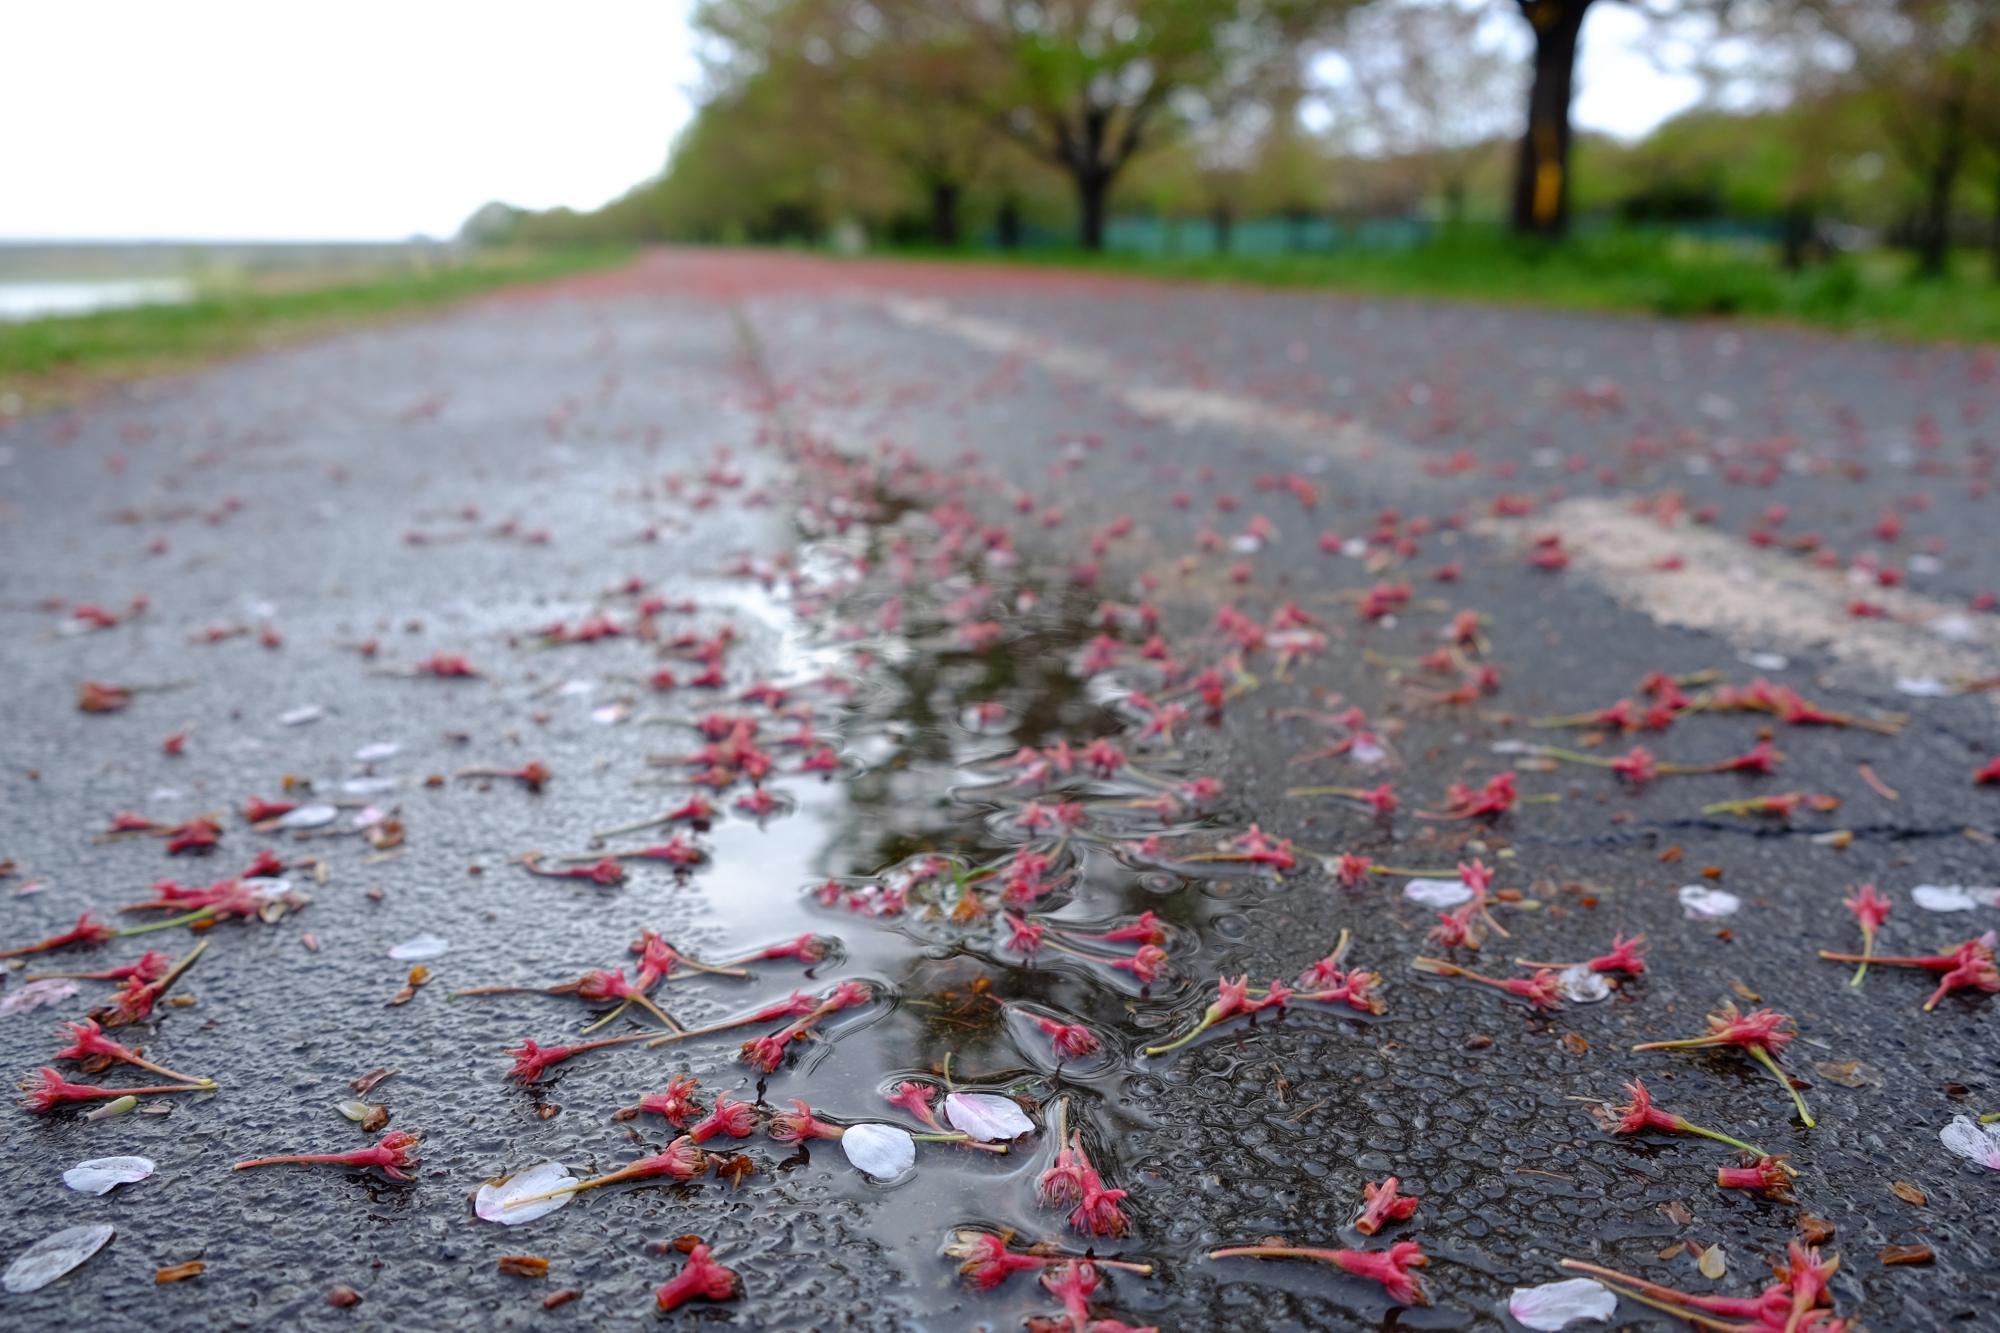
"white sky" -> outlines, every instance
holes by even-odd
[[[448,237],[480,204],[497,199],[525,207],[595,207],[657,171],[689,109],[685,90],[695,76],[684,0],[339,0],[0,0],[0,239],[399,239],[416,233]],[[1640,50],[1644,28],[1633,11],[1598,3],[1586,23],[1577,122],[1632,137],[1696,98],[1693,81],[1660,75]]]

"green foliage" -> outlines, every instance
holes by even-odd
[[[458,266],[385,274],[287,290],[212,290],[186,303],[147,306],[0,324],[0,386],[20,386],[36,399],[45,396],[48,382],[139,375],[188,366],[277,342],[443,305],[511,285],[547,280],[624,262],[632,252],[625,246],[548,252],[494,252]]]
[[[1172,278],[1603,311],[1635,311],[1675,317],[1739,316],[1795,322],[1876,335],[1975,341],[2000,339],[2000,286],[1988,276],[1985,256],[1960,255],[1961,281],[1937,282],[1916,279],[1906,256],[1845,257],[1792,274],[1781,271],[1769,246],[1691,242],[1663,232],[1617,229],[1585,233],[1557,246],[1514,238],[1494,229],[1468,227],[1430,243],[1409,249],[1272,256],[1063,256],[1066,264]]]

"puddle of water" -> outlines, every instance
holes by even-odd
[[[145,305],[181,303],[193,298],[193,283],[181,278],[23,282],[0,282],[0,321],[15,322],[50,316],[79,315],[96,311]]]
[[[887,1100],[904,1083],[1015,1097],[1037,1124],[1005,1154],[920,1143],[916,1168],[894,1182],[874,1182],[847,1165],[836,1144],[815,1141],[776,1169],[832,1174],[836,1197],[868,1204],[869,1240],[907,1278],[903,1312],[926,1327],[1057,1315],[1061,1303],[1025,1273],[982,1295],[957,1278],[941,1250],[960,1229],[1013,1235],[1013,1246],[1183,1265],[1196,1257],[1122,1193],[1143,1191],[1126,1166],[1147,1151],[1148,1103],[1175,1074],[1175,1058],[1143,1054],[1193,1026],[1210,997],[1195,959],[1242,933],[1236,915],[1284,886],[1244,855],[1243,831],[1218,822],[1222,794],[1188,787],[1199,768],[1180,747],[1206,710],[1187,683],[1123,644],[1115,671],[1087,659],[1096,599],[992,563],[958,517],[839,490],[841,516],[804,545],[754,617],[783,630],[778,678],[810,682],[760,707],[731,706],[767,748],[802,725],[839,746],[842,774],[772,779],[791,807],[762,826],[733,818],[707,835],[712,860],[693,875],[701,904],[689,939],[715,958],[807,929],[842,940],[841,956],[812,970],[809,988],[866,979],[880,996],[869,1008],[832,1018],[755,1086],[774,1110],[798,1097],[827,1119],[919,1124]],[[1044,1203],[1041,1187],[1063,1148],[1059,1123],[1101,1176],[1095,1219],[1070,1218],[1076,1202]],[[1131,1314],[1165,1305],[1168,1289],[1137,1275],[1103,1273],[1097,1304]],[[698,734],[682,727],[659,750],[693,756]],[[1096,1049],[1062,1055],[1056,1037]]]

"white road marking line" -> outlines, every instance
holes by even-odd
[[[1624,497],[1566,499],[1532,518],[1482,521],[1475,529],[1483,536],[1524,544],[1549,531],[1560,534],[1574,570],[1624,604],[1663,625],[1702,630],[1748,650],[1823,651],[1839,662],[1895,678],[1984,679],[2000,675],[2000,618],[1972,615],[1901,588],[1868,588],[1864,599],[1891,612],[1894,618],[1856,617],[1848,609],[1857,596],[1840,571],[1822,571],[1760,550],[1726,534],[1685,525],[1664,529],[1654,517],[1632,513]],[[943,333],[998,354],[1020,357],[1056,374],[1095,383],[1131,410],[1151,419],[1265,434],[1341,461],[1420,472],[1421,451],[1362,426],[1314,412],[1276,407],[1245,396],[1210,390],[1119,382],[1112,357],[1019,329],[1008,322],[953,311],[944,301],[889,298],[884,305],[893,319],[907,326]],[[1680,557],[1679,569],[1657,568],[1670,556]],[[2000,691],[1988,697],[2000,711]]]
[[[1983,679],[2000,675],[2000,623],[1900,588],[1854,589],[1841,570],[1819,570],[1798,559],[1771,555],[1729,535],[1681,522],[1671,529],[1616,498],[1580,497],[1562,501],[1536,517],[1481,522],[1479,533],[1524,544],[1550,532],[1558,533],[1575,569],[1627,607],[1645,613],[1657,623],[1706,631],[1747,650],[1823,651],[1843,664],[1862,667],[1885,678]],[[1893,618],[1859,617],[1849,611],[1857,597],[1890,612]],[[1659,568],[1671,557],[1679,557],[1679,569]]]

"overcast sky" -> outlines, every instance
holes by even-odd
[[[7,5],[0,61],[0,239],[397,239],[416,234],[450,236],[480,204],[497,199],[525,207],[595,207],[657,171],[689,110],[686,89],[694,77],[684,0],[397,0],[15,0]],[[1596,4],[1586,25],[1577,122],[1632,137],[1695,99],[1692,83],[1659,75],[1639,49],[1640,19],[1622,6]]]

